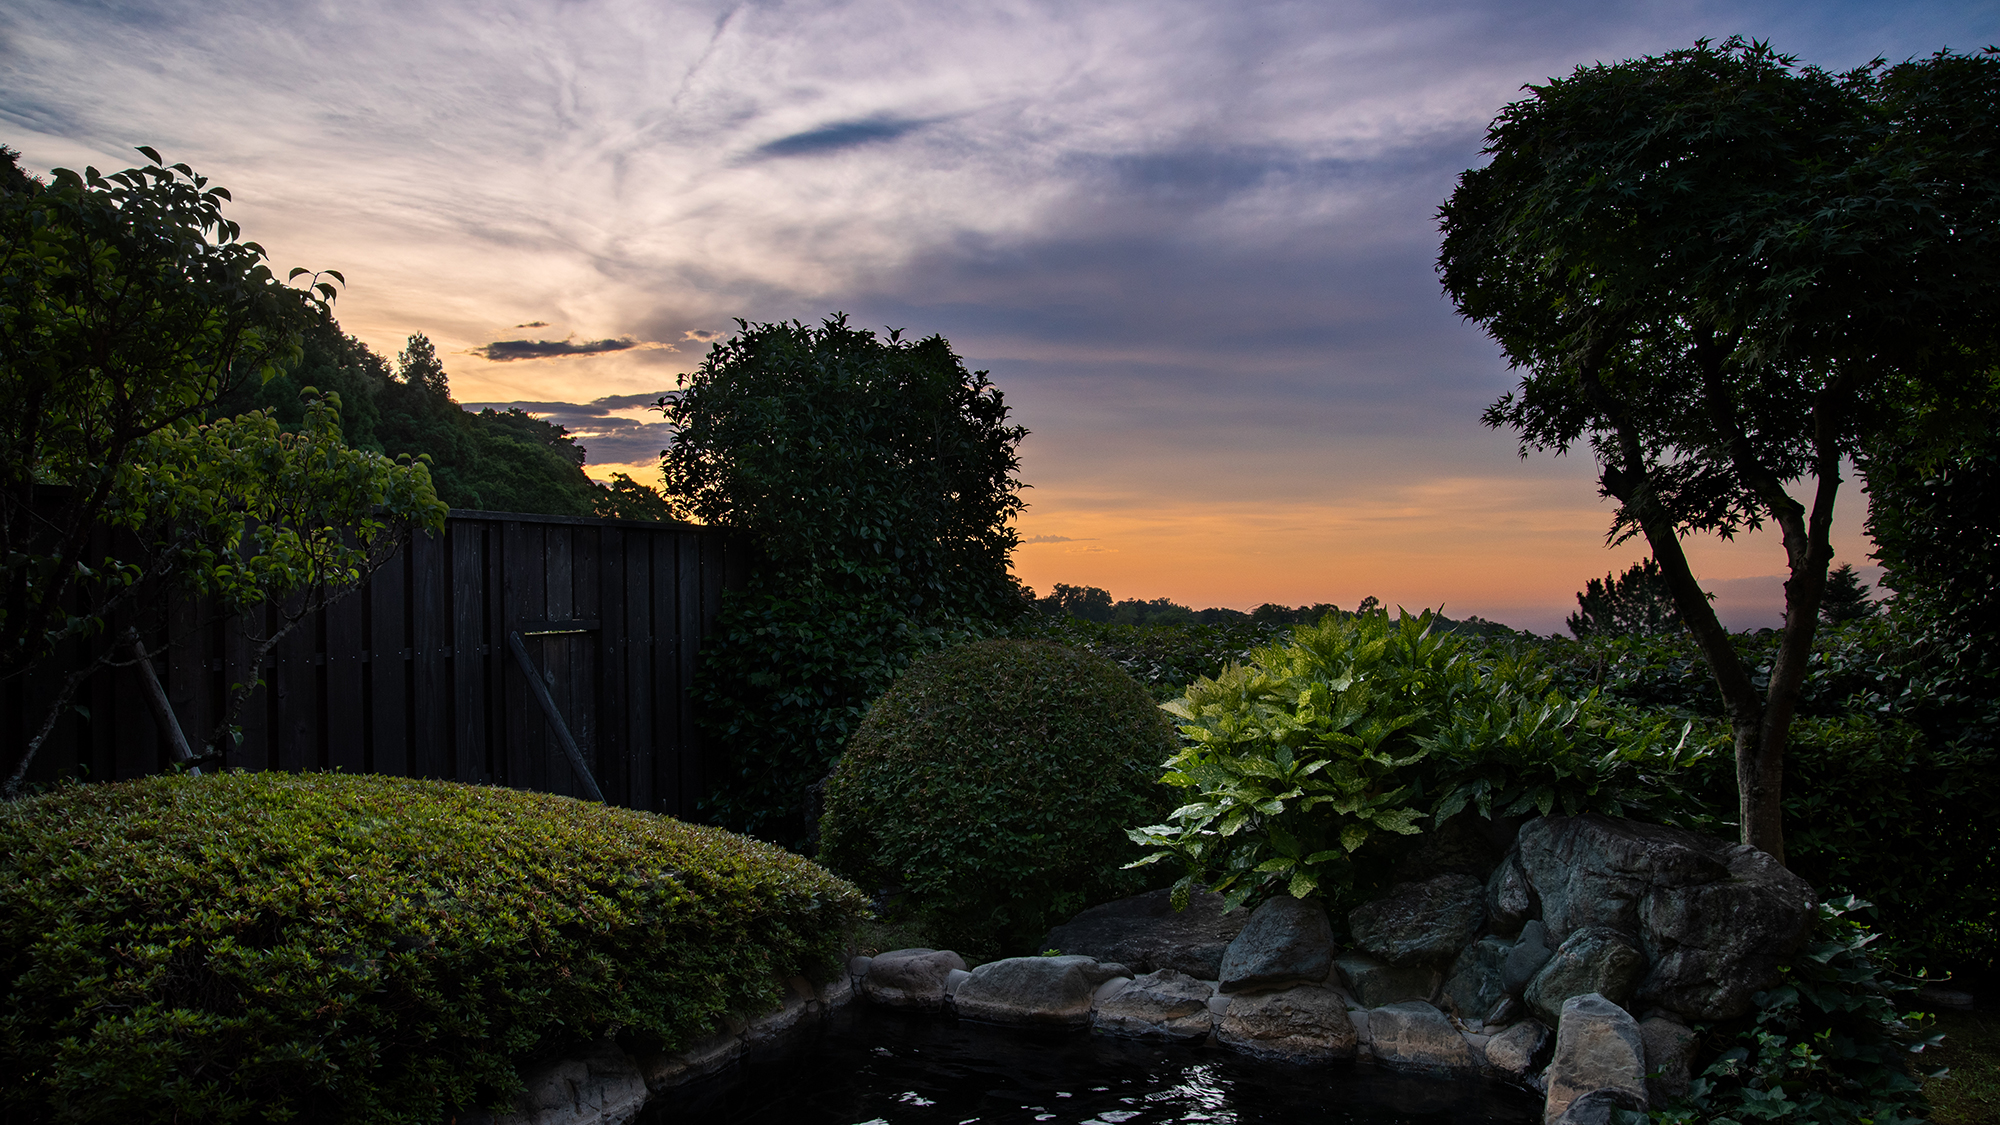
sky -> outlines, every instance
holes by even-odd
[[[1436,284],[1436,209],[1479,155],[1486,124],[1525,86],[1575,69],[1742,33],[1832,70],[2000,41],[2000,0],[1785,3],[1107,0],[1103,2],[555,2],[14,0],[0,10],[0,138],[31,169],[129,166],[142,143],[230,188],[234,217],[279,265],[342,271],[341,325],[387,356],[418,331],[434,341],[462,404],[520,405],[577,433],[599,478],[619,470],[653,483],[667,434],[649,405],[742,321],[818,320],[840,311],[862,326],[946,336],[972,369],[988,370],[1023,426],[1019,577],[1041,592],[1063,582],[1200,607],[1359,602],[1364,597],[1557,632],[1583,583],[1643,558],[1642,545],[1605,546],[1612,507],[1598,497],[1589,457],[1519,456],[1513,436],[1480,427],[1479,412],[1519,379],[1477,327],[1460,321]],[[1688,543],[1692,560],[1731,628],[1778,624],[1783,552],[1769,531]],[[1836,519],[1835,552],[1870,578],[1864,494],[1850,482]]]

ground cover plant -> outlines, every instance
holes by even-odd
[[[551,795],[390,777],[237,773],[65,788],[0,806],[0,1103],[10,1120],[101,1122],[191,1121],[436,1122],[519,1089],[522,1066],[611,1034],[632,1047],[674,1049],[711,1029],[724,1013],[768,1007],[785,975],[835,971],[845,932],[867,912],[860,893],[806,860],[719,830]]]
[[[869,889],[884,888],[938,940],[974,956],[1029,952],[1048,927],[1095,903],[1144,890],[1143,874],[1124,869],[1138,854],[1122,827],[1163,816],[1171,794],[1154,780],[1176,743],[1171,726],[1144,689],[1108,659],[1042,641],[998,639],[964,645],[918,659],[872,707],[826,784],[819,858]]]

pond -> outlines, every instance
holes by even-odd
[[[1046,1122],[1050,1125],[1160,1125],[1185,1122],[1224,1125],[1277,1125],[1303,1122],[1366,1125],[1525,1125],[1541,1120],[1541,1097],[1497,1082],[1398,1074],[1364,1063],[1298,1065],[1259,1060],[1220,1048],[1142,1043],[1072,1031],[1033,1031],[867,1009],[856,1003],[786,1046],[747,1056],[737,1066],[656,1099],[640,1119],[641,1125],[955,1125]]]

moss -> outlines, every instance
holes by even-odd
[[[1120,868],[1140,854],[1124,829],[1158,820],[1171,806],[1172,792],[1157,783],[1162,763],[1179,748],[1172,726],[1140,683],[1103,657],[1039,641],[993,640],[950,649],[913,664],[872,707],[827,783],[820,856],[832,868],[891,893],[935,937],[975,956],[1032,951],[1047,926],[1090,904],[1144,888],[1143,875]]]
[[[1948,1067],[1947,1076],[1928,1079],[1923,1086],[1936,1125],[1983,1125],[2000,1119],[2000,1022],[1990,1012],[1939,1012],[1935,1029],[1944,1033],[1943,1043],[1920,1056],[1920,1068],[1926,1072]]]
[[[30,1120],[435,1122],[519,1090],[523,1065],[610,1034],[635,1047],[674,1049],[701,1034],[725,1013],[772,1003],[779,977],[828,968],[866,903],[854,889],[801,858],[716,830],[545,794],[385,777],[240,773],[68,788],[0,808],[0,1100],[9,1116]]]

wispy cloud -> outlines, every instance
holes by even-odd
[[[762,144],[755,149],[753,155],[762,157],[814,156],[895,140],[923,127],[927,121],[887,118],[871,118],[829,124],[797,133]]]
[[[470,402],[460,404],[468,410],[518,410],[563,427],[586,449],[591,464],[644,464],[656,461],[671,441],[671,428],[649,409],[665,392],[608,396],[584,403],[538,400]]]
[[[1042,534],[1025,537],[1019,540],[1022,545],[1031,545],[1064,543],[1088,541],[1096,541],[1092,539],[1080,539],[1059,535]]]

